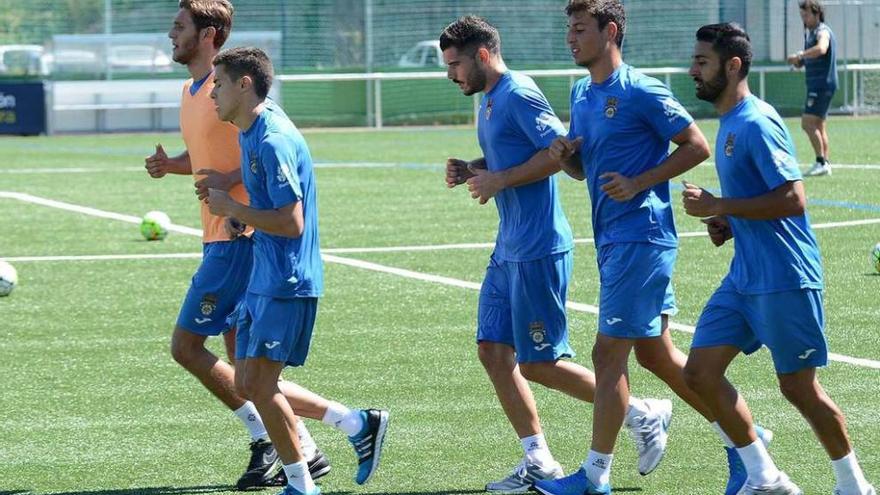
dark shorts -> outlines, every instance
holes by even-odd
[[[817,116],[823,119],[827,117],[828,112],[832,99],[834,95],[834,91],[826,91],[828,90],[816,91],[808,90],[805,102],[804,113]]]

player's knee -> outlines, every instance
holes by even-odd
[[[786,399],[797,408],[802,410],[815,403],[818,399],[816,390],[811,384],[798,379],[792,376],[788,377],[782,376],[779,381],[779,387],[781,392]]]
[[[191,343],[185,342],[180,339],[172,339],[170,350],[174,360],[184,368],[189,368],[194,361],[197,355],[197,350]]]
[[[532,363],[520,363],[520,372],[526,380],[542,384],[548,381],[549,376],[552,372],[555,362],[534,362]]]
[[[512,350],[506,346],[494,343],[480,342],[477,348],[478,358],[486,370],[490,375],[494,373],[509,373],[515,365],[515,362]]]
[[[669,358],[656,352],[652,352],[641,350],[637,347],[635,353],[638,364],[643,368],[656,374],[658,374],[671,364],[671,362]]]
[[[240,386],[237,391],[246,399],[258,404],[271,400],[277,388],[277,383],[268,383],[251,376],[245,376],[240,382]]]
[[[621,355],[615,352],[610,348],[606,348],[597,343],[592,350],[592,361],[596,371],[601,370],[613,370],[617,368],[625,369],[628,358],[627,354]]]
[[[689,360],[683,370],[684,378],[685,382],[690,389],[698,393],[705,392],[714,388],[720,383],[721,378],[714,373],[693,363]]]

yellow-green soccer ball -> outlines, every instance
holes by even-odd
[[[16,270],[12,265],[5,261],[0,260],[0,297],[8,296],[16,286],[18,279]]]
[[[171,221],[166,213],[158,211],[149,211],[143,218],[140,227],[140,231],[144,238],[149,241],[158,240],[162,240],[167,236]]]
[[[871,251],[871,261],[873,266],[878,273],[880,273],[880,243],[877,243]]]

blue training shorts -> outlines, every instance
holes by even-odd
[[[604,335],[616,338],[628,339],[649,338],[660,336],[662,332],[661,315],[674,315],[677,311],[672,283],[672,275],[677,255],[677,248],[659,246],[651,243],[633,242],[604,245],[598,249],[598,261],[600,281],[599,320],[598,331]]]
[[[318,298],[293,298],[283,299],[260,295],[248,292],[244,298],[244,304],[240,307],[236,338],[236,360],[262,357],[291,366],[300,366],[304,364],[308,355],[317,312]]]
[[[816,91],[808,90],[805,102],[804,113],[817,116],[824,120],[827,116],[834,93],[833,91]]]
[[[511,262],[499,260],[492,254],[479,295],[477,341],[506,344],[514,348],[518,362],[545,362],[554,361],[562,357],[571,357],[575,354],[569,345],[565,307],[568,283],[572,269],[572,255],[571,250],[529,262]]]
[[[246,237],[240,237],[234,240],[207,243],[203,244],[203,259],[192,279],[191,285],[184,299],[177,321],[177,326],[195,334],[209,336],[219,335],[227,329],[226,319],[243,296],[249,282],[253,260],[253,241]]]
[[[770,351],[778,374],[794,373],[802,369],[826,366],[828,358],[828,349],[824,331],[824,317],[822,290],[804,289],[754,295],[749,295],[738,293],[726,278],[709,300],[698,321],[691,348],[712,347],[727,345],[737,347],[747,354],[751,354],[765,344]]]

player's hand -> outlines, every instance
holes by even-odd
[[[225,218],[224,224],[224,228],[229,237],[233,240],[242,235],[247,227],[244,223],[235,218],[230,216]]]
[[[446,164],[446,183],[448,188],[452,188],[458,185],[463,184],[470,178],[474,176],[469,167],[469,162],[467,161],[455,158],[448,158]]]
[[[207,204],[212,215],[228,217],[228,216],[232,216],[232,211],[236,203],[234,199],[230,196],[228,192],[219,189],[209,188],[208,193]]]
[[[801,68],[803,65],[803,59],[801,58],[795,53],[796,54],[792,54],[787,57],[787,63],[795,68]]]
[[[208,196],[208,190],[213,188],[228,191],[231,189],[234,184],[227,174],[213,169],[199,169],[194,173],[203,177],[194,183],[195,193],[200,201],[204,201]]]
[[[607,195],[616,201],[621,202],[628,201],[641,191],[636,181],[617,172],[608,172],[599,176],[599,179],[607,179],[608,181],[600,187]]]
[[[472,166],[468,170],[474,175],[467,180],[468,188],[473,199],[477,199],[481,205],[486,203],[500,191],[504,186],[503,182],[499,174],[490,172],[486,169],[476,168]]]
[[[574,140],[570,140],[565,136],[560,136],[555,139],[548,149],[549,155],[556,162],[566,161],[579,151],[583,143],[583,138],[579,137]]]
[[[167,174],[171,161],[163,148],[161,144],[157,144],[156,149],[154,154],[145,158],[145,167],[147,171],[152,178],[162,178]]]
[[[688,215],[699,217],[711,217],[721,215],[718,209],[720,203],[719,199],[707,191],[693,184],[683,181],[685,189],[682,193],[684,209]]]
[[[714,216],[712,217],[700,219],[707,227],[707,231],[713,244],[717,247],[722,246],[728,239],[732,238],[732,232],[728,220],[723,216]]]

